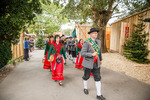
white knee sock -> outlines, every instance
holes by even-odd
[[[63,60],[65,64],[65,58],[63,56]]]
[[[84,88],[84,89],[88,89],[87,88],[88,81],[87,80],[83,80]]]
[[[73,58],[73,62],[75,63],[76,62],[76,58]]]
[[[101,96],[101,83],[102,82],[98,81],[96,83],[95,81],[97,92],[97,96]]]
[[[75,59],[75,64],[76,62],[76,57]]]

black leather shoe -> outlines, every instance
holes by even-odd
[[[89,94],[88,89],[84,89],[84,92],[87,96]]]
[[[99,96],[97,96],[97,99],[100,100],[105,100],[107,99],[103,97],[103,95]]]

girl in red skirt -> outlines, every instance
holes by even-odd
[[[52,79],[56,81],[59,81],[59,85],[62,86],[62,80],[64,80],[63,73],[63,55],[65,59],[65,62],[67,58],[66,57],[64,47],[60,44],[59,39],[60,41],[60,36],[58,35],[56,35],[54,39],[54,43],[52,43],[48,54],[47,59],[49,59],[51,52],[54,57],[54,60],[52,62]]]
[[[50,73],[51,71],[51,64],[47,59],[47,55],[48,55],[51,44],[54,42],[54,38],[55,37],[51,36],[50,35],[49,40],[46,44],[45,52],[44,53],[44,57],[45,59],[43,69],[50,69]]]
[[[83,43],[83,39],[80,39],[78,45],[77,43],[76,52],[77,57],[76,61],[75,68],[80,69],[84,68],[82,66],[82,64],[83,58],[80,53],[82,48]]]

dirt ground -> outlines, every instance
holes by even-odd
[[[103,56],[103,64],[102,66],[115,71],[121,72],[125,74],[134,78],[138,79],[138,80],[148,84],[150,84],[150,64],[139,64],[135,62],[129,60],[125,58],[125,57],[118,53],[104,53]]]

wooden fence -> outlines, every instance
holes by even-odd
[[[12,58],[15,59],[21,56],[24,56],[24,48],[23,44],[24,38],[24,33],[22,31],[20,34],[20,41],[15,45],[12,44],[11,46],[12,54]]]

